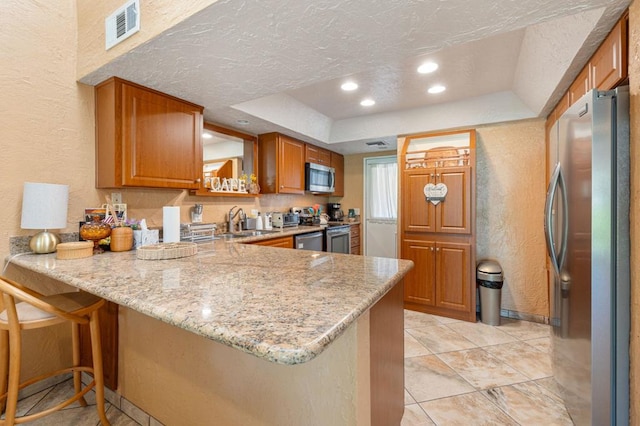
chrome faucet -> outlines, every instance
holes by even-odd
[[[238,209],[234,214],[234,209],[239,206],[234,206],[229,210],[228,217],[228,232],[234,232],[234,228],[233,219],[237,216],[239,215],[240,219],[239,218],[240,226],[240,230],[242,230],[242,223],[244,219],[244,212],[242,208]]]

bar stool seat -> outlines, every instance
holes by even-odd
[[[4,352],[6,360],[0,363],[0,409],[6,406],[5,419],[0,421],[0,426],[10,426],[35,420],[59,410],[77,401],[83,406],[87,405],[83,395],[95,388],[97,410],[101,423],[106,426],[110,425],[105,414],[104,387],[98,309],[105,304],[104,299],[82,291],[45,296],[18,283],[6,278],[0,278],[0,291],[4,305],[4,311],[0,312],[0,356]],[[20,383],[21,345],[21,331],[51,326],[65,322],[70,322],[72,328],[73,366],[44,374]],[[15,418],[19,390],[25,387],[51,377],[68,373],[73,373],[75,394],[68,399],[53,407],[28,416]],[[80,366],[79,324],[90,324],[93,367]],[[82,371],[94,374],[94,380],[86,386],[82,388],[81,375]]]

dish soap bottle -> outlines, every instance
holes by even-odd
[[[262,217],[259,211],[258,214],[256,221],[256,230],[262,230],[263,228],[263,222]]]
[[[270,212],[266,212],[264,218],[264,229],[267,230],[272,230],[272,217]]]

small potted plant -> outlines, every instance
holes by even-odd
[[[248,184],[248,192],[251,194],[259,194],[260,192],[260,187],[258,183],[257,182],[257,178],[255,174],[251,174],[249,180],[250,178],[250,182]]]

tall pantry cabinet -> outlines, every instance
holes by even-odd
[[[406,309],[471,321],[476,321],[475,244],[475,130],[407,136],[399,141],[402,148],[399,163],[401,167],[401,258],[412,260],[416,266],[405,277],[405,290],[404,301]]]

